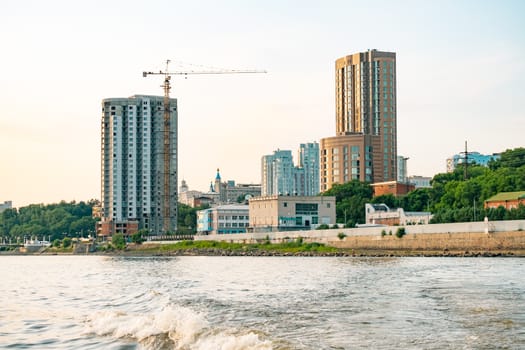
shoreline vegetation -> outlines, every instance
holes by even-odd
[[[232,243],[212,241],[181,241],[176,243],[162,244],[151,243],[145,244],[128,243],[127,245],[116,247],[108,243],[102,245],[88,244],[75,244],[70,247],[47,247],[31,252],[22,252],[18,250],[1,251],[1,255],[12,255],[29,256],[42,255],[46,256],[53,255],[91,255],[106,256],[151,257],[160,256],[164,257],[175,256],[231,256],[262,257],[266,256],[299,257],[525,257],[525,250],[517,249],[465,250],[418,250],[396,249],[383,250],[377,249],[365,249],[337,248],[314,242],[306,243],[301,240],[284,243],[275,243],[265,242],[254,244]]]

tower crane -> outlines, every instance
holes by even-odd
[[[167,59],[165,71],[160,71],[156,72],[148,71],[143,71],[143,77],[150,75],[164,75],[164,82],[161,86],[164,91],[163,137],[163,184],[162,207],[163,229],[164,233],[170,232],[170,226],[171,213],[177,214],[176,204],[173,213],[170,203],[171,201],[170,174],[171,142],[170,135],[171,126],[170,113],[170,98],[169,93],[171,89],[170,80],[172,76],[180,75],[182,76],[193,75],[216,74],[258,73],[266,73],[266,70],[234,70],[228,69],[206,70],[193,70],[169,71],[169,66],[170,60]],[[175,161],[175,170],[178,164]],[[176,175],[174,180],[177,180]]]

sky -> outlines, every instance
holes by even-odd
[[[185,179],[192,190],[207,190],[219,167],[223,180],[234,180],[238,183],[261,183],[260,159],[278,149],[297,151],[300,143],[319,142],[321,138],[335,136],[335,59],[370,49],[397,52],[397,112],[398,154],[408,157],[408,175],[432,176],[446,171],[446,158],[463,151],[466,140],[470,150],[488,154],[525,146],[525,38],[525,1],[446,1],[353,1],[266,0],[180,1],[176,0],[118,1],[1,0],[0,5],[0,68],[0,203],[10,199],[15,207],[36,203],[100,199],[100,127],[102,99],[140,94],[163,95],[161,76],[142,77],[142,72],[164,69],[166,59],[170,59],[172,70],[227,69],[266,69],[266,74],[197,75],[173,78],[171,96],[178,99],[179,146],[179,181]]]

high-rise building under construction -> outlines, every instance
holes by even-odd
[[[165,140],[164,96],[135,95],[128,98],[110,98],[102,100],[101,139],[101,208],[102,219],[97,230],[99,235],[111,235],[116,233],[131,234],[140,229],[145,228],[155,235],[176,231],[177,225],[177,99],[169,99],[169,169],[166,173]],[[165,177],[169,183],[169,187],[165,186]],[[167,212],[163,206],[169,202]],[[167,187],[170,193],[164,193]],[[169,216],[164,214],[169,211]]]

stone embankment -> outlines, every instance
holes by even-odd
[[[430,251],[440,251],[444,254],[456,254],[459,252],[468,252],[478,254],[506,254],[511,251],[515,255],[522,255],[525,251],[525,232],[521,231],[510,232],[480,233],[481,232],[461,233],[410,234],[409,233],[398,239],[395,235],[373,236],[358,236],[346,237],[341,240],[331,240],[328,244],[338,248],[364,250],[382,250],[415,251],[423,253]]]
[[[510,250],[494,251],[481,251],[475,250],[471,251],[449,250],[407,250],[395,249],[391,250],[369,249],[346,249],[342,248],[332,252],[307,251],[297,252],[285,252],[260,249],[246,250],[236,250],[212,248],[202,249],[196,248],[192,248],[176,250],[147,250],[139,249],[129,246],[126,250],[98,253],[102,255],[132,256],[136,257],[145,256],[221,256],[244,257],[514,257],[525,256],[525,250],[517,251]]]

